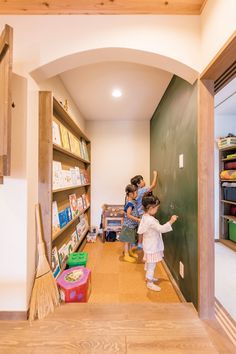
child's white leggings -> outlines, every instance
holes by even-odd
[[[156,263],[145,263],[146,276],[146,280],[147,279],[151,281],[153,280],[154,276],[154,272],[156,267]]]

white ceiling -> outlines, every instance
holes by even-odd
[[[125,62],[103,62],[80,67],[60,74],[63,83],[86,120],[150,120],[164,93],[173,75],[168,72],[151,67],[143,65]],[[119,98],[115,98],[111,95],[113,88],[119,88],[124,94]]]
[[[236,78],[235,78],[227,85],[220,91],[215,95],[215,114],[220,115],[235,115],[236,117]]]

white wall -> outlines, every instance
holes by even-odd
[[[12,88],[12,99],[15,103],[15,107],[12,111],[12,131],[11,146],[12,150],[11,171],[11,177],[4,177],[4,184],[0,186],[0,231],[1,253],[0,282],[0,311],[25,311],[26,305],[27,263],[26,265],[27,255],[27,205],[26,192],[27,188],[26,171],[26,141],[27,97],[27,80],[17,75],[13,75]]]
[[[56,76],[39,84],[40,90],[51,91],[52,91],[54,96],[60,101],[64,102],[66,98],[68,101],[68,113],[70,114],[71,118],[75,120],[80,127],[80,128],[84,133],[86,128],[85,125],[85,120],[75,103],[66,89],[60,77]]]
[[[201,16],[201,55],[200,72],[202,72],[217,53],[222,48],[229,38],[235,32],[236,28],[236,0],[207,0],[207,1]]]
[[[87,127],[88,135],[92,141],[91,148],[92,164],[91,170],[92,184],[91,191],[92,207],[91,211],[92,219],[92,224],[96,225],[100,225],[101,207],[104,203],[112,204],[114,203],[123,204],[124,202],[126,185],[130,183],[130,179],[137,174],[142,174],[147,184],[149,183],[150,155],[150,121],[87,121]]]
[[[236,115],[215,115],[215,139],[218,139],[220,137],[224,137],[228,135],[228,133],[232,133],[232,134],[236,135]],[[215,169],[215,239],[219,239],[219,150],[216,142],[215,147],[215,165],[214,163]]]

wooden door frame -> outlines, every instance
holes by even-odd
[[[215,277],[214,264],[214,174],[214,106],[215,82],[220,78],[235,61],[236,55],[236,30],[225,45],[215,57],[200,76],[198,80],[198,277],[198,314],[201,319],[214,319],[215,293],[214,279]]]

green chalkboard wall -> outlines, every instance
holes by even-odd
[[[157,216],[161,223],[166,222],[172,214],[178,215],[179,219],[173,226],[174,231],[163,236],[165,247],[165,260],[170,270],[187,301],[192,301],[197,308],[198,294],[198,263],[197,220],[197,84],[191,85],[178,77],[174,76],[169,85],[158,107],[151,120],[151,172],[156,169],[159,175],[159,183],[155,191],[160,199],[161,203],[160,209]],[[179,276],[179,260],[184,264],[184,280]],[[184,168],[179,169],[179,154],[184,154]]]

